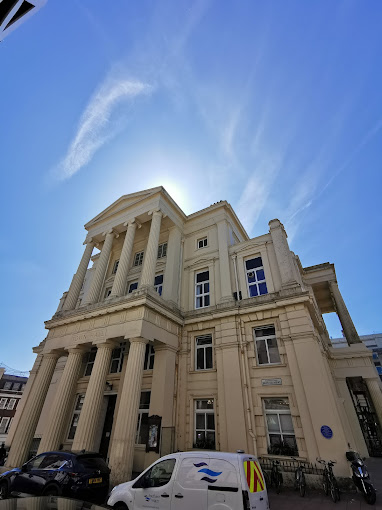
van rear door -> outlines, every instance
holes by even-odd
[[[260,464],[254,456],[242,456],[242,474],[245,481],[243,485],[243,490],[247,492],[248,495],[249,509],[266,510],[269,508],[268,499],[264,475],[261,469]]]
[[[242,508],[242,493],[236,466],[224,459],[211,458],[209,462],[209,471],[206,476],[208,479],[208,509],[220,508],[236,510]]]

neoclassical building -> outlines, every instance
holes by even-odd
[[[379,454],[381,445],[382,401],[381,384],[369,350],[361,343],[339,289],[333,264],[326,263],[304,268],[299,259],[289,248],[283,225],[276,219],[269,221],[269,233],[250,239],[230,205],[223,200],[187,216],[161,186],[123,196],[85,225],[87,232],[84,253],[68,290],[62,297],[57,312],[46,324],[48,336],[34,351],[37,357],[10,433],[8,466],[20,466],[33,451],[43,452],[56,449],[99,451],[108,459],[114,483],[129,480],[133,471],[140,471],[159,456],[178,450],[215,449],[225,451],[243,450],[264,457],[295,455],[310,462],[320,457],[337,461],[336,474],[348,475],[345,453],[349,441],[363,455]],[[321,314],[334,311],[338,314],[347,342],[342,349],[333,349]]]

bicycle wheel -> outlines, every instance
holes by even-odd
[[[329,486],[327,477],[324,473],[323,478],[323,488],[325,495],[328,495],[329,493]]]
[[[330,481],[330,494],[333,501],[335,504],[338,500],[338,496],[337,489],[333,481]]]
[[[302,472],[300,476],[300,480],[299,487],[300,496],[303,497],[305,496],[306,489],[306,485],[305,476],[303,472]]]

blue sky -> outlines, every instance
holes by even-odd
[[[0,45],[1,114],[2,226],[0,237],[2,337],[0,361],[18,370],[30,370],[34,359],[32,348],[47,336],[43,324],[55,311],[63,291],[67,290],[83,251],[84,224],[121,195],[162,184],[188,214],[222,199],[230,201],[251,237],[268,232],[268,220],[277,217],[285,224],[291,246],[305,266],[334,261],[340,288],[360,335],[382,331],[380,266],[382,246],[381,184],[382,122],[382,3],[378,0],[305,2],[301,0],[181,1],[74,0],[65,2],[52,1],[6,38]],[[341,336],[339,321],[330,317],[327,322],[331,336]]]

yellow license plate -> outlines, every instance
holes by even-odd
[[[102,477],[98,478],[90,478],[89,480],[89,484],[102,483]]]

